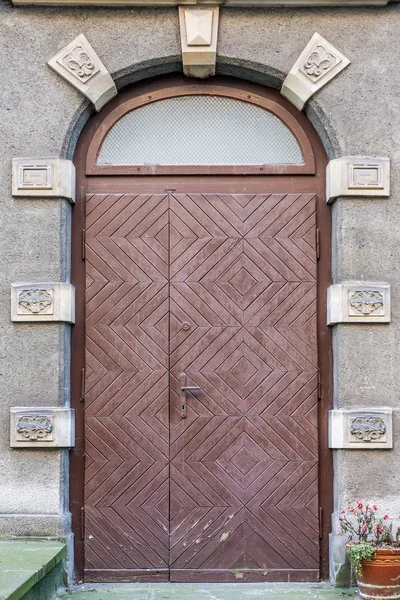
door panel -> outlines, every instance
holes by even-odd
[[[91,581],[132,581],[136,579],[168,580],[169,542],[169,446],[168,383],[169,348],[167,331],[169,308],[168,279],[168,199],[166,195],[96,195],[87,198],[86,239],[86,375],[85,398],[86,458],[85,483],[85,578]]]
[[[173,581],[317,581],[319,572],[316,294],[315,196],[311,194],[218,194],[90,195],[87,203],[86,382],[86,481],[85,530],[86,580],[101,581],[163,580],[169,577]],[[186,392],[187,416],[182,418],[182,372],[188,385],[202,388]]]
[[[187,326],[179,347],[171,351],[171,511],[171,581],[288,580],[312,580],[318,578],[319,558],[318,513],[318,449],[316,419],[317,404],[315,198],[313,194],[293,195],[227,195],[173,194],[171,198],[171,226],[182,236],[171,259],[171,297],[176,304],[184,304]],[[179,412],[181,372],[187,373],[189,384],[202,388],[188,393],[187,417],[182,419]],[[204,317],[200,326],[198,314]]]

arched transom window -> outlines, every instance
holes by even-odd
[[[104,140],[97,161],[97,165],[248,165],[263,164],[272,165],[283,164],[300,165],[304,163],[301,149],[293,133],[278,117],[261,107],[232,98],[212,96],[189,95],[162,100],[134,109],[120,119],[110,130]]]
[[[147,175],[172,174],[311,174],[315,172],[314,156],[309,140],[292,109],[269,97],[250,93],[223,85],[193,84],[160,89],[128,99],[112,109],[94,135],[88,151],[86,173],[90,175],[113,174]]]

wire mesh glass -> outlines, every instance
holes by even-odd
[[[303,164],[301,149],[293,134],[281,120],[268,111],[252,104],[225,97],[192,95],[161,100],[133,110],[120,119],[107,135],[102,146],[98,159],[97,164],[132,165],[246,165],[269,164]]]

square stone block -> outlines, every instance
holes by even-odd
[[[350,283],[336,284],[329,287],[327,293],[327,317],[328,325],[332,325],[338,323],[386,323],[390,322],[390,284],[380,284],[362,282],[362,284],[354,283]]]
[[[63,447],[73,447],[75,444],[75,433],[74,410],[69,408],[27,407],[12,407],[10,410],[10,446],[14,448],[40,448]]]
[[[13,283],[11,286],[11,320],[15,322],[40,322],[49,321],[75,323],[75,289],[71,284],[63,283]]]
[[[71,203],[75,203],[75,190],[76,186],[75,175],[75,168],[72,161],[56,158],[45,158],[41,159],[29,158],[15,158],[12,162],[12,195],[16,197],[33,197],[37,198],[60,197],[67,198]]]
[[[340,52],[319,34],[315,33],[301,54],[284,81],[280,93],[285,97],[301,111],[308,99],[349,65],[350,61]]]
[[[390,159],[386,157],[343,157],[329,161],[327,166],[326,191],[326,202],[331,203],[338,197],[388,197],[390,193]]]
[[[389,449],[393,447],[392,421],[392,409],[384,407],[382,408],[374,407],[348,410],[344,409],[329,411],[329,447],[333,449],[345,448],[346,449]]]

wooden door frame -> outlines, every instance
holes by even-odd
[[[281,96],[277,91],[244,81],[225,77],[194,84],[192,80],[177,74],[144,81],[124,90],[101,111],[87,122],[78,141],[74,158],[77,174],[77,196],[72,218],[72,250],[71,281],[76,290],[76,319],[71,338],[71,405],[76,415],[76,444],[70,455],[70,469],[69,490],[74,538],[75,574],[78,581],[83,577],[84,548],[82,534],[84,527],[84,424],[83,382],[85,329],[85,263],[83,259],[83,234],[85,219],[85,199],[87,193],[114,192],[143,192],[188,191],[243,193],[244,187],[255,193],[270,192],[315,192],[317,197],[317,227],[319,231],[317,274],[317,314],[319,367],[321,375],[319,422],[319,499],[322,510],[320,517],[320,578],[325,581],[329,576],[329,536],[333,506],[333,466],[332,453],[328,446],[328,412],[332,407],[333,380],[331,330],[327,325],[326,291],[331,283],[331,211],[325,200],[325,172],[328,159],[318,135],[306,117]],[[162,90],[169,90],[167,97],[171,97],[172,91],[186,86],[190,95],[194,85],[202,87],[203,93],[212,94],[216,87],[225,89],[223,95],[246,100],[250,97],[254,103],[264,107],[278,107],[280,119],[290,114],[290,128],[295,132],[297,123],[297,140],[304,140],[304,133],[314,154],[306,159],[304,167],[289,170],[278,166],[266,172],[250,168],[246,171],[228,168],[219,174],[212,173],[204,167],[188,174],[172,169],[168,175],[163,168],[157,173],[133,173],[129,167],[123,172],[112,175],[109,168],[104,172],[88,175],[87,171],[93,168],[93,153],[98,151],[100,135],[105,136],[108,124],[115,121],[116,110],[122,116],[119,107],[124,106],[127,113],[139,97],[159,95],[166,97]],[[88,154],[91,147],[92,159]]]

